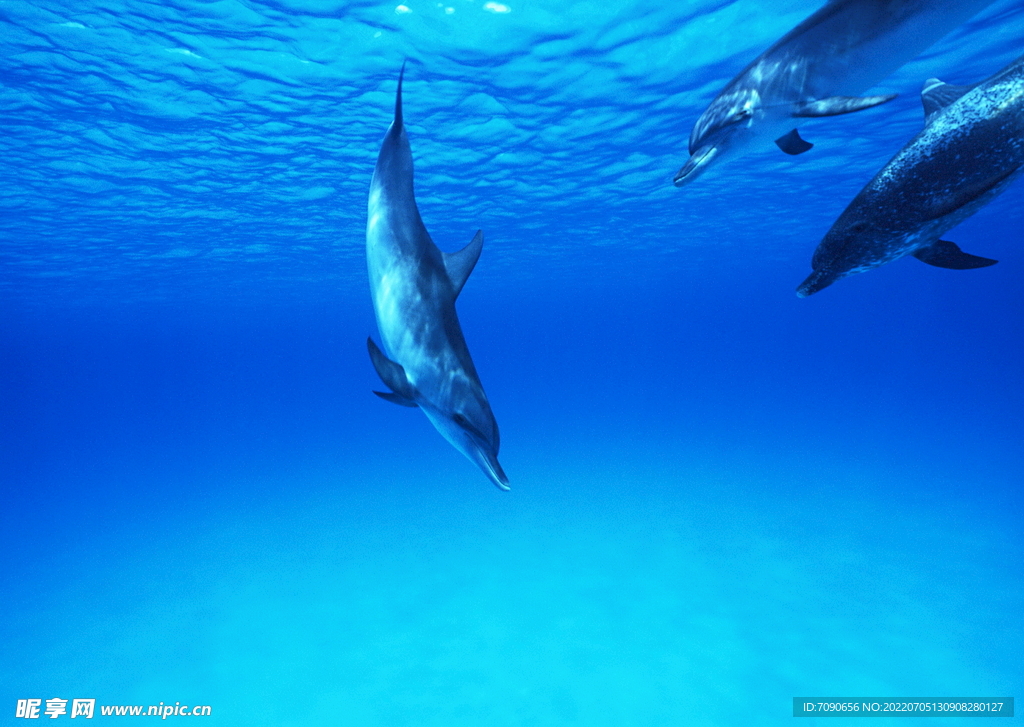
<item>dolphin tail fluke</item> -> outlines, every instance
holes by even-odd
[[[396,403],[400,403],[397,399],[414,402],[417,395],[416,389],[409,381],[403,367],[399,364],[387,358],[371,338],[367,338],[367,345],[370,357],[374,367],[383,382],[396,393],[391,397],[376,391],[377,395]]]
[[[912,255],[923,262],[941,268],[961,270],[987,267],[995,264],[999,261],[965,253],[954,242],[939,240],[931,245],[914,251]]]
[[[813,147],[812,143],[808,142],[801,137],[795,128],[791,131],[775,141],[776,145],[784,152],[790,155],[799,155],[809,150]]]
[[[398,82],[395,105],[394,124],[395,128],[401,128],[403,125],[402,98],[402,86],[406,61],[403,61]]]
[[[475,266],[482,250],[483,240],[483,230],[478,230],[469,244],[459,251],[452,253],[442,253],[445,267],[457,297]]]
[[[896,98],[896,94],[860,97],[836,96],[805,103],[798,107],[793,113],[793,117],[813,118],[833,116],[856,112],[883,104]]]

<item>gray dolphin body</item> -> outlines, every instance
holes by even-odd
[[[443,253],[433,243],[419,215],[413,192],[413,163],[410,146],[403,124],[400,74],[393,121],[383,141],[370,186],[367,229],[367,256],[370,285],[379,330],[390,359],[369,338],[367,342],[373,366],[391,392],[374,392],[383,399],[405,406],[421,408],[433,425],[454,446],[476,464],[501,490],[510,490],[507,477],[497,460],[500,432],[473,364],[455,310],[455,301],[478,259],[484,239],[480,230],[466,248],[456,253]]]
[[[1024,56],[977,86],[950,86],[934,78],[926,81],[922,94],[927,126],[897,154],[853,200],[817,247],[812,260],[813,272],[796,290],[804,298],[851,274],[865,271],[909,254],[933,266],[955,269],[968,269],[989,266],[997,261],[964,253],[955,244],[939,238],[1000,194],[1024,168]]]
[[[756,59],[724,88],[694,125],[689,142],[690,158],[674,177],[675,186],[684,185],[724,158],[737,157],[752,147],[774,142],[787,154],[801,154],[813,146],[801,138],[795,128],[803,119],[848,113],[872,107],[895,98],[891,95],[857,98],[858,94],[873,86],[991,2],[993,0],[831,0]]]

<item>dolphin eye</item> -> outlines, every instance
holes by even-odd
[[[745,120],[753,115],[752,109],[748,108],[743,108],[733,114],[730,118],[730,123],[736,123]]]
[[[453,419],[455,422],[457,424],[464,427],[468,424],[468,420],[460,413],[456,413],[453,415]]]

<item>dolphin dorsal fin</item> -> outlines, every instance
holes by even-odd
[[[929,78],[923,85],[921,96],[925,114],[925,126],[929,124],[937,114],[974,88],[974,85],[960,86],[947,84],[936,78]]]
[[[442,253],[446,271],[454,289],[455,295],[457,297],[475,266],[481,253],[483,242],[483,230],[478,230],[469,244],[461,250],[451,253]]]

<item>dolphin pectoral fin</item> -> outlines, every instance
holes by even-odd
[[[784,152],[790,155],[799,155],[809,150],[813,147],[812,143],[808,142],[801,137],[796,129],[793,130],[781,137],[775,140],[776,145]]]
[[[391,392],[382,392],[374,390],[373,393],[384,400],[406,407],[414,408],[419,407],[417,403]]]
[[[475,266],[482,250],[483,240],[483,230],[478,230],[472,240],[465,248],[453,253],[442,253],[445,267],[457,297]]]
[[[925,115],[925,126],[929,124],[937,114],[960,98],[975,87],[974,85],[960,86],[947,84],[936,78],[929,78],[923,85],[921,97]]]
[[[798,107],[793,113],[793,117],[805,117],[810,118],[834,116],[855,112],[880,105],[896,98],[896,93],[878,96],[860,97],[836,96],[805,103]]]
[[[949,241],[939,240],[933,244],[910,253],[915,257],[925,263],[941,268],[961,270],[985,267],[995,264],[999,261],[965,253],[954,243]]]
[[[409,381],[403,367],[399,364],[387,358],[371,338],[367,338],[367,344],[370,357],[374,367],[383,382],[394,391],[397,397],[410,401],[414,401],[416,397],[416,389]],[[381,394],[377,394],[391,401],[395,400]]]

